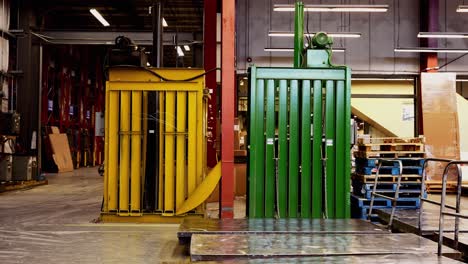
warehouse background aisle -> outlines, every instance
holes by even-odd
[[[113,224],[93,223],[99,216],[103,188],[102,177],[98,175],[96,168],[83,168],[70,173],[54,174],[48,174],[49,185],[38,187],[28,190],[0,194],[0,263],[6,264],[13,263],[145,263],[149,260],[153,263],[179,263],[188,262],[188,258],[183,255],[183,247],[179,246],[176,234],[179,225],[143,224]]]

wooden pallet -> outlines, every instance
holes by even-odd
[[[29,181],[21,181],[7,182],[0,184],[0,193],[19,190],[32,188],[37,186],[46,185],[48,184],[48,180],[37,181],[35,180],[31,180]]]
[[[437,181],[434,180],[430,181],[426,181],[425,183],[427,192],[430,193],[441,193],[442,191],[442,185],[441,181]],[[457,182],[455,181],[447,181],[446,192],[447,193],[456,193],[457,191]]]
[[[352,177],[353,180],[358,180],[362,182],[363,183],[374,183],[376,175],[374,174],[371,175],[353,174]],[[401,178],[401,183],[420,183],[421,181],[421,175],[411,174],[406,174],[408,175],[403,175]],[[397,183],[398,179],[398,175],[388,175],[384,174],[386,175],[379,175],[379,183]]]
[[[363,145],[372,144],[370,145],[377,144],[406,144],[410,143],[423,144],[425,143],[425,138],[423,137],[416,137],[418,138],[412,137],[405,138],[395,137],[384,137],[380,138],[360,137],[362,138],[358,138],[357,144],[359,145]]]
[[[425,156],[425,152],[423,151],[357,151],[353,153],[356,158],[409,158],[424,158]]]
[[[381,144],[368,144],[358,145],[358,150],[360,151],[373,152],[385,151],[384,152],[388,151],[395,152],[409,151],[414,152],[424,152],[424,144],[418,143],[383,143]]]

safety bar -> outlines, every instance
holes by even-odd
[[[436,158],[428,158],[424,160],[423,165],[422,177],[421,182],[420,203],[420,207],[418,217],[418,229],[420,236],[422,233],[422,220],[423,202],[426,202],[437,205],[440,205],[440,203],[426,198],[424,196],[426,189],[426,185],[425,187],[427,174],[426,172],[427,164],[430,162],[449,162],[454,161],[450,159]],[[449,206],[445,206],[447,207],[455,210],[455,207]]]
[[[399,191],[401,183],[401,180],[403,169],[402,161],[398,159],[378,159],[378,167],[375,178],[374,183],[373,190],[371,194],[371,199],[369,211],[368,216],[368,220],[372,219],[371,218],[373,207],[374,200],[375,196],[376,196],[387,199],[392,201],[392,209],[389,222],[387,226],[387,228],[391,228],[397,203],[399,196]],[[394,161],[398,162],[399,166],[399,173],[398,177],[396,190],[393,198],[382,194],[376,193],[378,182],[379,175],[381,167],[383,162],[396,162]]]
[[[450,161],[445,167],[443,176],[442,181],[442,189],[440,206],[439,229],[438,251],[438,255],[441,256],[442,254],[443,235],[444,229],[444,216],[447,215],[456,217],[455,218],[454,248],[456,249],[458,248],[459,230],[459,218],[468,219],[468,215],[460,214],[460,206],[462,175],[459,165],[467,165],[468,161]],[[447,180],[448,172],[451,165],[457,165],[458,174],[457,181],[457,186],[456,209],[456,213],[449,212],[445,211],[445,207]]]

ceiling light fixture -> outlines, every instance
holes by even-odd
[[[269,52],[294,52],[294,49],[292,48],[264,48],[264,51]],[[339,48],[337,49],[332,49],[333,52],[336,52],[341,53],[345,51],[345,49]]]
[[[179,57],[183,57],[184,55],[184,53],[181,47],[179,46],[176,47],[177,51]]]
[[[420,33],[416,36],[419,38],[468,38],[468,33],[464,32],[418,32]]]
[[[97,10],[93,8],[94,9],[90,9],[90,13],[105,27],[111,26],[110,25],[107,20],[103,18],[103,17]]]
[[[164,19],[166,18],[162,18],[162,23],[163,27],[168,27],[168,24],[166,20]]]
[[[417,47],[413,48],[396,48],[395,47],[394,52],[403,52],[410,53],[408,52],[417,53],[468,53],[468,49],[458,49],[438,48],[430,48],[420,47]]]
[[[327,35],[332,37],[343,38],[359,38],[361,37],[361,33],[353,32],[327,32]],[[270,31],[268,34],[268,36],[273,37],[294,37],[294,32],[282,32]],[[304,33],[304,37],[305,36],[313,37],[315,35],[315,31],[314,33]]]
[[[307,12],[387,12],[389,7],[388,5],[304,5],[304,11]],[[273,11],[288,12],[294,12],[294,5],[288,4],[278,4],[273,7]]]
[[[185,51],[190,51],[190,47],[191,46],[187,45],[182,46],[184,47]]]
[[[468,5],[459,5],[456,10],[456,12],[468,12]]]

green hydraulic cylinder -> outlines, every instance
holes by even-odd
[[[298,68],[302,67],[302,54],[304,47],[304,29],[303,25],[304,21],[304,6],[302,2],[296,2],[295,7],[295,22],[294,45],[294,68]]]

